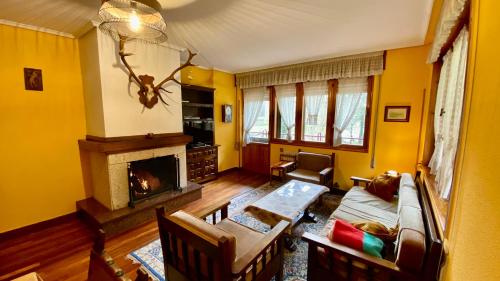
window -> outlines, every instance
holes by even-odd
[[[333,141],[334,147],[348,146],[359,147],[365,147],[365,136],[367,125],[366,127],[368,103],[368,78],[350,78],[348,79],[339,79],[338,86],[338,90],[335,97],[335,111]]]
[[[296,102],[297,98],[296,93],[296,84],[288,84],[286,85],[280,85],[274,87],[276,100],[275,109],[276,114],[275,125],[276,131],[275,138],[278,139],[290,141],[295,141]]]
[[[244,118],[243,123],[244,130],[243,137],[243,141],[244,145],[253,142],[260,142],[267,143],[269,140],[269,110],[270,106],[268,90],[264,87],[257,88],[252,88],[244,90],[243,95]]]
[[[272,143],[289,143],[295,145],[307,146],[364,152],[368,151],[371,100],[373,77],[363,77],[361,78],[333,79],[326,81],[319,81],[282,85],[271,87],[271,116],[274,120],[272,128]]]
[[[259,113],[256,121],[254,125],[250,130],[249,133],[251,141],[252,142],[267,143],[269,140],[269,112],[270,106],[269,95],[265,95],[264,100]]]
[[[303,97],[304,109],[302,119],[303,124],[302,135],[302,140],[304,141],[325,143],[326,141],[328,101],[328,85],[327,81],[319,81],[317,82],[307,82],[303,84],[304,90],[304,99]]]
[[[463,27],[452,46],[443,57],[443,62],[440,73],[436,99],[434,121],[434,151],[429,162],[430,173],[435,176],[435,180],[437,184],[437,190],[441,198],[445,200],[449,200],[451,192],[455,161],[459,140],[463,106],[467,64],[468,42],[468,32],[467,27]]]

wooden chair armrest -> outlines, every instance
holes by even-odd
[[[284,169],[285,172],[289,172],[295,170],[296,168],[296,162],[291,162],[281,165],[281,168]]]
[[[221,212],[221,220],[227,218],[228,214],[228,207],[230,203],[230,201],[225,200],[213,204],[208,206],[207,207],[193,213],[193,215],[194,215],[200,218],[204,219],[210,216],[211,215],[213,220],[213,224],[215,224],[216,212],[220,210]]]
[[[415,276],[408,272],[402,270],[394,263],[387,260],[371,256],[365,253],[340,244],[331,241],[326,237],[319,236],[311,233],[305,232],[302,237],[302,240],[308,242],[309,246],[309,251],[313,250],[313,247],[321,247],[325,249],[341,255],[345,257],[350,260],[360,262],[370,267],[376,268],[385,271],[390,271],[394,275],[400,276],[406,280],[417,280]]]
[[[372,181],[371,179],[368,179],[360,177],[351,176],[350,178],[353,182],[355,187],[356,186],[359,186],[360,183],[365,183],[365,185],[366,185]]]
[[[232,268],[232,272],[235,277],[240,276],[245,273],[247,268],[255,262],[261,256],[266,254],[268,248],[277,240],[283,235],[285,231],[289,226],[290,223],[282,220],[269,232],[268,232],[264,238],[259,241],[245,254],[233,263]]]
[[[331,173],[332,173],[333,169],[332,167],[328,167],[324,169],[319,172],[320,174],[320,176],[326,176]]]

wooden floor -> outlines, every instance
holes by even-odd
[[[91,234],[83,223],[75,219],[63,225],[59,225],[20,237],[0,242],[0,280],[9,280],[9,273],[13,272],[37,271],[45,281],[60,280],[86,280],[90,251],[92,243]],[[185,206],[183,210],[194,212],[216,202],[230,199],[238,195],[251,190],[267,182],[268,178],[258,174],[240,171],[232,171],[216,180],[206,184],[202,192],[202,198]],[[134,277],[138,266],[126,258],[129,253],[159,238],[156,221],[152,221],[106,241],[106,250],[114,258],[117,263],[130,277]]]

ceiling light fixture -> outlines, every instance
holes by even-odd
[[[189,66],[194,66],[191,62],[196,54],[191,52],[188,48],[188,57],[187,61],[176,68],[163,80],[156,85],[153,76],[147,75],[136,75],[125,58],[134,54],[125,52],[125,43],[130,40],[136,39],[155,44],[161,43],[167,41],[166,28],[166,24],[160,12],[162,6],[155,0],[103,0],[99,13],[101,21],[99,28],[120,43],[118,53],[122,62],[128,71],[130,82],[134,82],[140,87],[138,92],[140,102],[146,108],[150,109],[160,101],[164,104],[168,105],[162,95],[168,93],[173,93],[166,88],[166,83],[171,82],[181,84],[177,76],[180,71]]]
[[[121,38],[132,39],[137,39],[151,43],[161,43],[167,41],[166,24],[160,12],[162,6],[155,0],[102,0],[102,4],[98,14],[101,20],[99,28],[113,37],[118,42]]]

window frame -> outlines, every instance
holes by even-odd
[[[333,79],[326,81],[328,84],[328,99],[327,118],[325,142],[303,141],[302,137],[304,117],[304,87],[303,82],[295,83],[296,89],[296,101],[295,124],[295,138],[292,142],[282,139],[276,137],[279,115],[277,107],[276,91],[274,86],[269,86],[270,90],[270,143],[274,144],[278,144],[299,146],[357,152],[368,153],[369,149],[371,122],[373,95],[374,76],[368,76],[367,103],[366,107],[365,124],[363,146],[351,145],[347,145],[333,146],[333,127],[335,116],[335,102],[338,91],[338,79]]]

